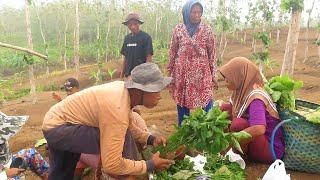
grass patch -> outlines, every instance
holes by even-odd
[[[5,95],[2,93],[0,93],[0,99],[9,101],[10,100],[14,100],[30,94],[30,88],[24,88],[26,89],[21,89],[14,91],[12,91],[6,95]]]
[[[30,88],[24,88],[16,90],[6,89],[5,92],[0,92],[0,101],[6,101],[15,100],[28,95],[30,94]],[[59,86],[56,84],[51,84],[47,86],[37,87],[37,92],[48,91],[56,91],[60,90],[60,86]]]
[[[60,86],[56,84],[49,84],[49,85],[37,88],[37,91],[41,92],[42,91],[59,91],[60,90]]]

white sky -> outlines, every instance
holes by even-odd
[[[6,6],[17,8],[21,8],[24,6],[25,0],[0,0],[0,8]],[[315,2],[315,6],[312,13],[312,17],[320,17],[320,0],[316,0]],[[305,9],[303,15],[301,16],[305,19],[307,18],[306,11],[308,9],[310,9],[312,4],[313,0],[304,0],[305,5]],[[243,6],[238,7],[241,8],[242,8],[242,12],[244,13],[248,12],[247,2],[249,2],[246,0],[239,0]],[[44,2],[51,2],[55,0],[39,0],[37,1]],[[209,0],[208,0],[200,0],[205,4],[209,2]],[[213,0],[217,3],[219,1],[217,0]],[[252,2],[257,1],[255,0],[251,0]],[[246,15],[243,15],[242,18]],[[72,1],[74,0],[69,0]],[[136,0],[139,1],[141,0]],[[276,0],[279,1],[281,0]],[[243,18],[242,20],[244,20]]]

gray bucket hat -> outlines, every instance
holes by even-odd
[[[137,21],[141,24],[145,23],[141,20],[141,19],[139,15],[140,14],[134,13],[129,13],[126,17],[124,22],[122,22],[122,24],[127,25],[127,23],[131,20],[136,20]]]
[[[139,89],[146,92],[159,92],[165,88],[165,87],[171,83],[172,79],[171,77],[164,77],[162,73],[156,64],[147,62],[139,65],[134,68],[131,72],[131,78],[127,81],[126,81],[125,85],[127,89],[133,89],[131,88]]]

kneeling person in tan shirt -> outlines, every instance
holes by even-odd
[[[160,99],[160,91],[166,87],[171,82],[172,78],[164,77],[158,67],[153,63],[145,63],[136,67],[131,73],[132,79],[126,82],[117,81],[89,88],[79,92],[54,105],[45,115],[43,126],[43,131],[44,135],[47,140],[50,152],[50,167],[49,180],[72,179],[74,170],[81,153],[96,154],[101,154],[102,165],[102,169],[105,173],[113,175],[137,175],[152,171],[156,169],[163,169],[169,167],[174,161],[159,158],[159,154],[153,155],[152,159],[147,161],[133,161],[122,157],[123,146],[126,132],[129,128],[135,139],[142,143],[156,146],[165,142],[165,138],[152,136],[136,127],[131,121],[132,112],[131,110],[134,106],[143,105],[148,108],[154,108]]]

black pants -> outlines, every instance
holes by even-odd
[[[43,133],[48,143],[50,157],[49,180],[72,180],[74,175],[74,171],[77,163],[79,160],[81,153],[94,154],[100,154],[100,140],[99,129],[97,128],[81,125],[63,125]]]
[[[72,180],[76,166],[76,165],[79,160],[81,153],[92,154],[100,154],[100,140],[99,129],[93,127],[81,125],[63,125],[43,133],[48,143],[50,157],[49,180]],[[131,133],[128,129],[125,138],[124,146],[122,155],[125,158],[133,160],[141,160],[141,157]]]

